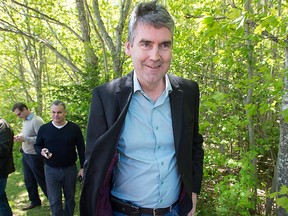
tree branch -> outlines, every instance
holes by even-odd
[[[18,5],[34,12],[40,15],[41,15],[41,17],[45,18],[46,21],[49,20],[54,23],[58,25],[62,26],[66,28],[71,32],[79,39],[82,41],[83,41],[82,37],[74,31],[74,30],[64,23],[61,22],[51,17],[50,17],[43,13],[35,9],[23,4],[18,2],[14,0],[12,0],[12,2]],[[41,19],[42,18],[36,17],[33,18]],[[28,15],[28,16],[32,17],[29,15]]]
[[[47,47],[59,58],[64,62],[74,71],[82,75],[82,76],[84,75],[82,71],[74,64],[68,59],[64,56],[54,47],[46,40],[38,37],[34,35],[29,34],[18,29],[6,29],[2,27],[0,27],[0,31],[10,32],[16,34],[23,36],[24,36],[35,41],[43,44]]]
[[[261,36],[263,36],[269,39],[274,42],[279,43],[279,38],[276,36],[272,34],[265,30],[261,32]],[[205,17],[202,15],[198,16],[200,15],[195,16],[197,15],[186,14],[185,17],[187,19],[192,19],[190,18],[199,19]],[[246,25],[247,24],[250,26],[255,28],[257,25],[258,24],[254,21],[250,19],[247,19],[246,21]],[[219,20],[227,19],[227,17],[225,16],[222,16],[218,17],[214,17],[214,20],[218,21]],[[285,40],[284,41],[285,43]]]

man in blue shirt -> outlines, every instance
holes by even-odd
[[[87,145],[84,182],[81,198],[80,211],[82,216],[95,216],[152,215],[172,216],[183,215],[195,216],[197,195],[200,191],[203,168],[203,151],[202,146],[203,140],[199,130],[198,122],[199,104],[199,89],[196,82],[188,80],[168,74],[172,57],[172,47],[174,27],[174,21],[166,9],[155,1],[138,4],[133,11],[129,21],[128,34],[128,40],[125,45],[125,53],[131,57],[134,69],[130,74],[94,88],[87,131]]]

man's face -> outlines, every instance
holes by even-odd
[[[133,65],[137,75],[137,77],[141,85],[149,86],[156,85],[160,83],[167,72],[170,66],[172,55],[172,34],[168,28],[164,27],[160,28],[156,28],[152,26],[145,24],[137,24],[135,31],[135,37],[132,45],[130,42],[126,42],[125,47],[125,51],[127,55],[131,56]]]
[[[25,119],[28,117],[29,113],[27,109],[25,108],[23,108],[23,111],[20,111],[17,107],[14,111],[14,114],[20,118]]]
[[[63,125],[65,122],[66,111],[65,111],[63,106],[61,105],[52,105],[51,108],[51,117],[53,122],[57,125]]]

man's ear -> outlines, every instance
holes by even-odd
[[[125,46],[125,53],[129,56],[131,56],[131,45],[129,41],[126,42],[124,48]]]

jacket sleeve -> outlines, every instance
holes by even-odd
[[[194,176],[192,184],[192,192],[194,192],[198,194],[200,193],[202,179],[203,173],[203,166],[204,152],[202,147],[203,143],[203,138],[201,134],[199,132],[199,105],[200,97],[199,88],[197,83],[195,83],[196,94],[195,101],[194,125],[193,138],[192,156],[193,174]]]
[[[88,161],[89,159],[95,143],[99,136],[100,136],[106,132],[108,128],[106,120],[105,115],[103,104],[103,103],[96,87],[93,91],[89,114],[88,119],[86,142],[85,161]]]
[[[3,127],[0,131],[0,158],[3,158],[7,157],[7,156],[10,151],[11,145],[12,145],[11,142],[13,143],[13,138],[10,136],[14,136],[11,133],[10,129],[5,127]]]

